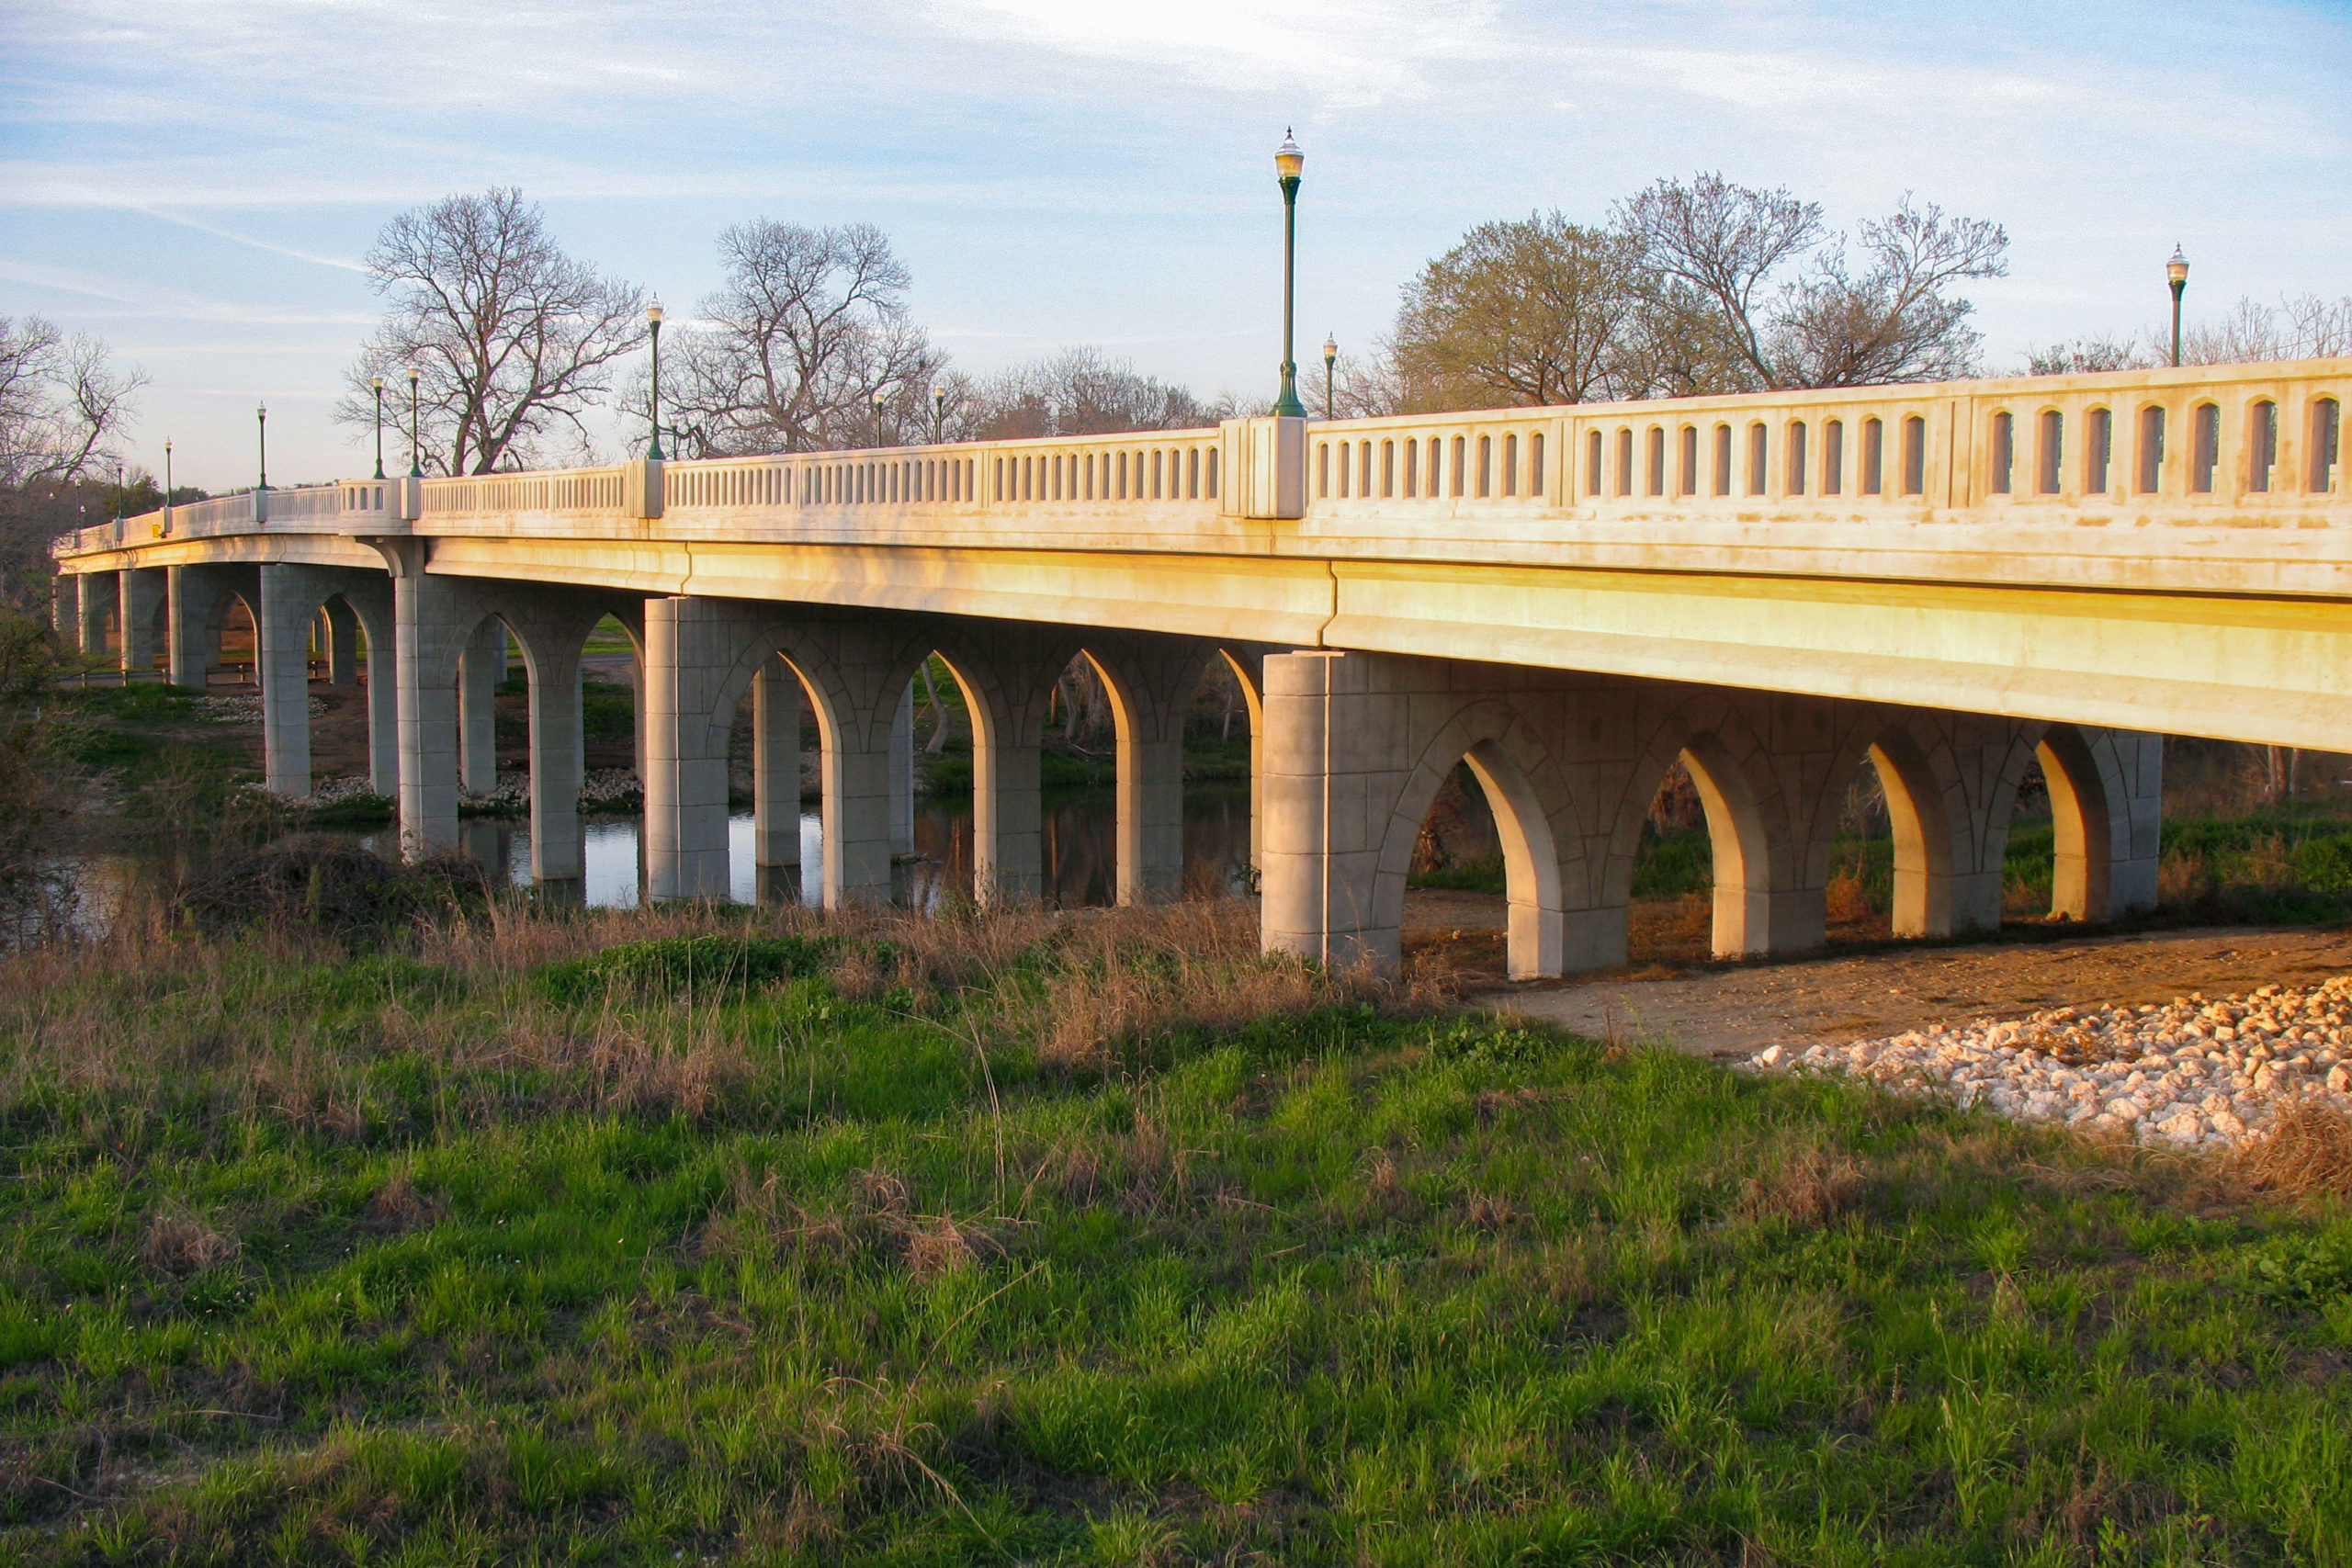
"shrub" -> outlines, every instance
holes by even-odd
[[[823,970],[832,942],[800,937],[754,938],[708,934],[691,937],[658,939],[616,946],[591,955],[550,964],[538,971],[538,983],[554,1000],[581,1004],[616,989],[713,992],[745,989]]]
[[[179,907],[201,930],[213,934],[256,925],[310,927],[348,942],[377,938],[428,917],[480,906],[490,891],[482,870],[472,861],[452,856],[403,867],[347,841],[319,835],[297,835],[231,859],[215,870],[191,881],[179,894]]]

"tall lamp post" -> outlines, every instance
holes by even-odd
[[[385,478],[382,451],[382,406],[383,378],[379,374],[371,377],[374,408],[375,466],[373,479],[381,479]]]
[[[651,377],[650,398],[651,435],[648,455],[650,460],[662,461],[664,457],[660,441],[659,401],[659,345],[663,315],[662,308],[657,299],[648,307],[647,315],[651,339]]]
[[[1283,197],[1285,211],[1282,386],[1273,412],[1279,417],[1306,418],[1306,411],[1297,395],[1295,365],[1293,354],[1295,207],[1304,158],[1289,130],[1275,156],[1279,182]]]
[[[173,443],[168,437],[164,444],[164,453],[165,459],[165,481],[164,495],[164,529],[168,533],[172,521],[173,497]]]
[[[256,404],[259,471],[258,492],[266,492],[269,488],[266,481],[266,402]]]
[[[933,443],[940,444],[944,428],[944,415],[946,392],[944,385],[934,385],[932,393],[933,412]]]
[[[419,418],[419,387],[420,370],[413,364],[408,367],[407,375],[410,389],[411,415],[412,465],[409,478],[422,479],[421,459],[421,438]]]
[[[2172,299],[2171,364],[2177,368],[2181,362],[2182,330],[2181,325],[2182,299],[2189,268],[2188,263],[2178,244],[2165,266]]]
[[[1325,417],[1327,422],[1334,419],[1334,394],[1335,367],[1338,349],[1334,336],[1328,335],[1322,349],[1326,371]]]

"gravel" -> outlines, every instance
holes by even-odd
[[[200,696],[193,699],[192,707],[200,717],[223,723],[258,725],[264,721],[263,697],[258,692],[240,694]],[[331,705],[323,698],[313,694],[307,697],[307,714],[312,719],[329,713]]]
[[[1748,1058],[1757,1069],[1840,1072],[1866,1077],[1902,1090],[1949,1096],[1962,1107],[1982,1106],[2020,1121],[2060,1122],[2081,1131],[2182,1147],[2227,1148],[2259,1134],[2284,1104],[2313,1099],[2352,1114],[2352,975],[2304,987],[2272,985],[2220,999],[2195,993],[2163,1006],[2061,1007],[2013,1021],[1980,1020],[1962,1026],[1939,1026],[1841,1045],[1770,1046]]]

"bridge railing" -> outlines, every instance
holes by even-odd
[[[428,478],[421,483],[423,518],[577,513],[616,513],[624,503],[624,468],[614,466],[556,470]]]
[[[153,513],[139,521],[163,526],[168,518],[167,536],[209,536],[251,531],[255,514],[255,492],[247,491],[214,497]]]
[[[1298,450],[1305,520],[1334,531],[1402,525],[1434,534],[1452,521],[1642,521],[1646,525],[1951,519],[2104,523],[2111,517],[2332,526],[2344,518],[2343,406],[2352,396],[2352,358],[1310,422]],[[890,519],[1017,513],[1079,534],[1110,520],[1179,535],[1243,513],[1238,474],[1250,432],[1238,421],[1226,427],[674,462],[664,467],[658,515],[695,527],[864,525]],[[424,479],[421,525],[496,526],[533,514],[614,521],[651,500],[635,465]],[[264,530],[367,532],[387,524],[399,481],[354,480],[267,492]],[[253,532],[255,497],[246,491],[80,530],[52,547],[59,555],[106,551],[165,537]]]
[[[990,510],[1065,503],[1098,510],[1103,506],[1215,507],[1221,487],[1220,431],[1205,429],[954,444],[898,448],[672,462],[664,468],[664,515],[718,513],[749,508],[811,510]]]
[[[1599,516],[1660,513],[1725,519],[1826,509],[1864,518],[1935,511],[2163,502],[2190,518],[2222,509],[2293,509],[2347,493],[2341,451],[2343,402],[2352,394],[2352,360],[2335,360],[1762,394],[1341,422],[1309,426],[1309,508],[1338,519],[1355,512],[1434,516],[1550,509]]]

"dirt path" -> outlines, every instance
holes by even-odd
[[[1886,1035],[1934,1022],[2018,1017],[2052,1005],[2163,1003],[2198,990],[2217,996],[2274,982],[2307,985],[2352,969],[2352,933],[2341,929],[2226,928],[2025,942],[1906,949],[1786,964],[1697,966],[1648,978],[1620,974],[1578,984],[1498,987],[1477,993],[1482,1005],[1516,1010],[1594,1037],[1656,1038],[1699,1055],[1743,1055],[1777,1043],[1797,1046]]]

